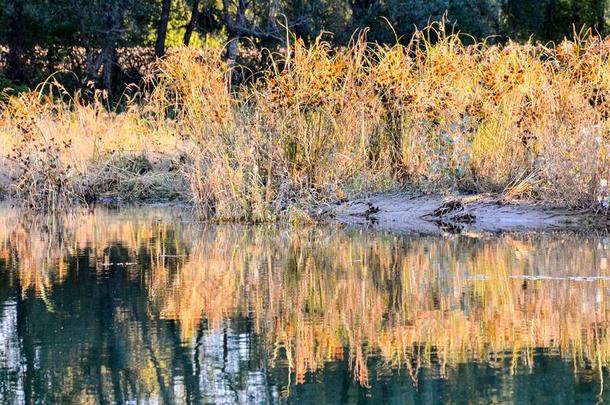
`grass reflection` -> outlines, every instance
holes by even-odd
[[[603,236],[575,234],[526,234],[493,236],[417,237],[328,228],[281,228],[274,226],[207,226],[175,220],[179,210],[136,210],[113,211],[103,210],[66,217],[56,226],[34,226],[9,209],[0,213],[0,260],[16,275],[21,293],[34,292],[53,311],[53,290],[69,277],[68,264],[73,257],[85,257],[100,277],[110,268],[124,272],[127,278],[145,292],[148,316],[177,322],[181,340],[192,344],[204,326],[209,330],[221,330],[232,317],[250,318],[255,335],[261,336],[270,367],[288,368],[291,384],[304,382],[308,373],[319,371],[332,360],[347,359],[354,378],[365,388],[373,379],[398,369],[416,384],[423,368],[439,378],[448,378],[457,365],[468,362],[482,362],[498,368],[508,365],[512,371],[532,368],[539,353],[551,354],[572,361],[576,372],[595,374],[610,363],[610,331],[608,293],[610,278],[607,266],[610,244]],[[158,351],[164,350],[152,332],[139,329],[128,309],[116,312],[114,322],[132,329],[124,333],[136,336],[144,353],[131,353],[148,359],[143,370],[151,387],[171,377],[164,374]],[[371,370],[371,356],[383,360]]]

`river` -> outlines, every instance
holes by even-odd
[[[405,232],[386,232],[346,226],[302,227],[283,225],[208,225],[195,221],[187,209],[161,206],[117,209],[103,208],[52,219],[31,219],[8,207],[0,207],[0,403],[397,403],[594,403],[610,401],[608,366],[610,362],[610,239],[607,234],[586,232],[524,232],[429,235]]]

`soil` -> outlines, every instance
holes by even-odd
[[[546,207],[526,201],[517,201],[505,202],[500,196],[484,195],[445,197],[437,195],[398,193],[381,195],[361,199],[339,202],[319,210],[317,215],[348,225],[364,226],[384,230],[436,234],[448,233],[526,231],[532,230],[573,229],[585,230],[590,229],[610,229],[610,218],[606,215],[598,214],[587,211],[579,211]]]

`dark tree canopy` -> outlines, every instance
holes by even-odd
[[[455,29],[479,38],[491,37],[500,42],[510,38],[518,40],[558,41],[583,27],[591,27],[602,35],[607,34],[608,0],[298,0],[0,0],[0,43],[5,46],[2,55],[3,81],[32,86],[57,70],[70,70],[84,81],[92,81],[102,88],[112,89],[113,83],[123,81],[129,74],[119,60],[119,49],[142,48],[142,54],[162,56],[168,47],[185,43],[194,46],[203,46],[207,43],[227,44],[227,58],[237,58],[240,46],[274,47],[283,44],[286,24],[294,35],[308,41],[325,32],[329,32],[327,39],[337,45],[347,43],[358,28],[369,27],[368,40],[386,43],[409,40],[416,27],[422,28],[432,21],[445,17]]]

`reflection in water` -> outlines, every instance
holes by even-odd
[[[273,226],[210,226],[189,222],[187,214],[176,209],[139,209],[76,214],[54,223],[30,223],[10,209],[0,210],[0,402],[123,402],[129,400],[161,402],[274,402],[278,401],[357,402],[364,400],[444,402],[468,399],[484,402],[511,400],[603,400],[610,357],[609,289],[608,259],[610,243],[605,236],[562,233],[491,236],[479,235],[444,237],[406,236],[329,228],[286,229]]]

